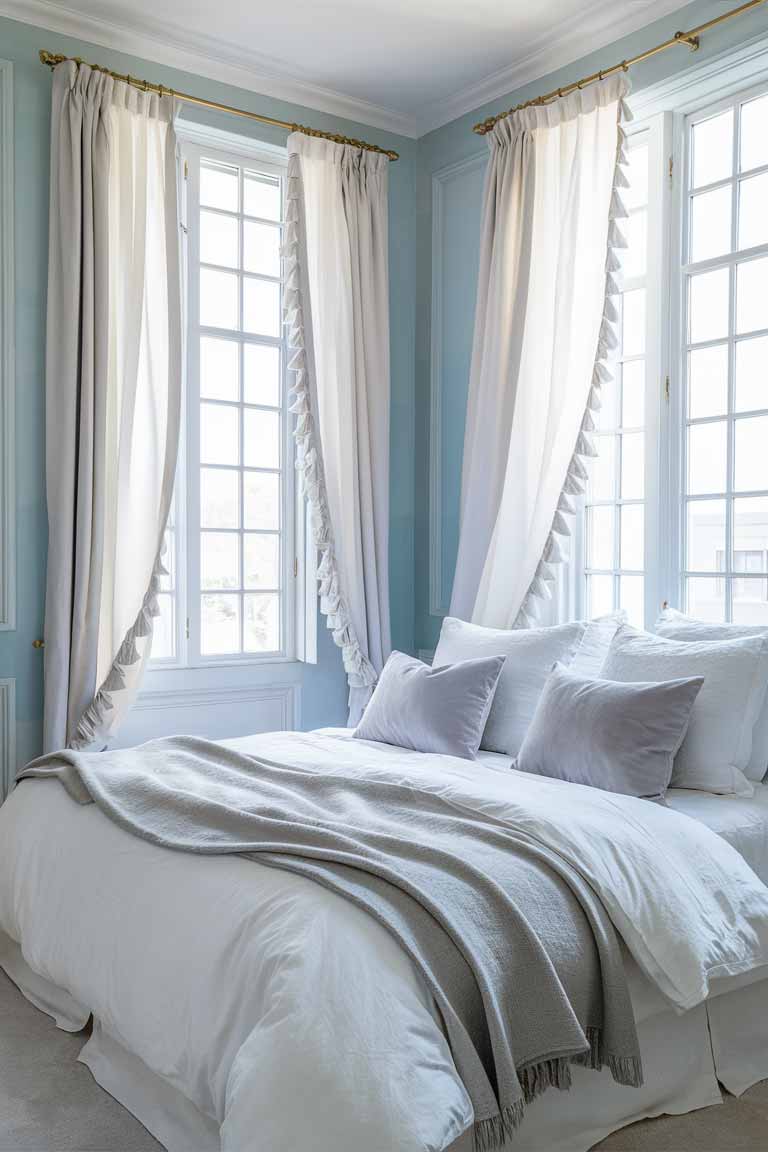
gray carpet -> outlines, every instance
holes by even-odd
[[[84,1033],[73,1035],[58,1030],[50,1018],[30,1005],[0,971],[0,1152],[159,1152],[161,1147],[135,1118],[95,1084],[88,1069],[75,1060],[85,1040]],[[768,1080],[738,1099],[726,1097],[726,1104],[683,1116],[644,1121],[613,1134],[596,1147],[598,1152],[766,1152],[768,1148]]]

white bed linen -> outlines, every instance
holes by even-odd
[[[208,1125],[220,1126],[223,1152],[298,1152],[381,1152],[444,1149],[472,1123],[471,1104],[456,1074],[433,1007],[413,967],[384,929],[354,906],[308,880],[237,858],[203,858],[160,849],[122,831],[92,806],[77,807],[56,782],[32,781],[15,790],[0,813],[0,929],[21,943],[28,966],[93,1012],[99,1026],[90,1053],[95,1074],[110,1063],[98,1046],[101,1034],[190,1102]],[[559,849],[580,834],[594,886],[612,884],[622,903],[621,916],[655,929],[653,950],[679,1003],[705,990],[712,960],[734,967],[731,946],[713,920],[705,932],[691,931],[696,915],[668,903],[669,871],[648,869],[643,846],[659,858],[652,828],[674,827],[677,852],[681,839],[697,875],[728,911],[740,948],[759,947],[758,906],[768,895],[729,847],[700,825],[639,801],[516,774],[512,793],[510,775],[446,757],[427,757],[349,740],[345,735],[301,737],[316,762],[416,777],[453,800],[498,816],[513,811],[520,788],[539,798],[525,809],[530,829],[556,839],[556,824],[545,815],[557,803],[568,807]],[[296,757],[296,738],[277,734],[230,742],[277,760]],[[628,856],[586,843],[590,820],[611,820],[617,845],[626,826]],[[666,938],[696,959],[691,982],[677,971],[678,959],[656,946]],[[632,878],[631,855],[639,853],[647,868]],[[105,1085],[129,1105],[131,1094]],[[182,1138],[173,1147],[190,1150]]]
[[[722,795],[687,789],[669,789],[666,798],[669,807],[702,823],[734,847],[764,883],[768,883],[768,784],[755,784],[753,796]],[[477,757],[485,766],[501,770],[510,769],[512,760],[509,756],[480,750]]]

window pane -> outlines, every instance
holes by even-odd
[[[240,587],[239,566],[239,535],[235,533],[211,532],[201,532],[201,588],[206,589],[234,589]]]
[[[278,284],[268,281],[245,278],[243,288],[243,323],[245,331],[275,337],[280,336],[280,288]]]
[[[200,262],[235,268],[239,267],[239,238],[238,219],[203,210],[200,214]]]
[[[627,427],[643,427],[645,418],[645,364],[643,360],[624,363],[622,367],[622,426]]]
[[[244,462],[247,467],[278,468],[280,464],[280,420],[279,413],[254,409],[245,409],[243,413],[244,427]]]
[[[244,514],[244,527],[252,529],[278,530],[280,526],[279,475],[271,473],[245,472],[243,480]]]
[[[280,405],[280,349],[274,346],[251,344],[245,344],[244,349],[244,402],[251,404],[275,406]]]
[[[691,615],[706,620],[721,622],[725,620],[725,580],[721,577],[701,577],[686,579],[686,611]]]
[[[239,473],[232,469],[219,469],[201,468],[200,518],[202,528],[235,529],[239,527]]]
[[[737,332],[744,332],[768,328],[768,257],[743,262],[737,266]]]
[[[622,191],[622,198],[627,208],[631,209],[647,204],[648,200],[648,148],[646,144],[641,146],[630,148],[628,156],[629,162],[626,172],[629,182],[629,187]]]
[[[733,142],[733,109],[727,111],[695,124],[692,130],[692,187],[700,187],[730,176],[732,172]]]
[[[768,336],[737,341],[735,348],[735,406],[738,411],[747,411],[768,408]]]
[[[280,184],[277,178],[246,172],[244,176],[244,204],[243,211],[247,215],[278,221],[280,217],[281,203]]]
[[[731,204],[732,200],[731,185],[694,196],[691,200],[691,244],[690,261],[695,262],[704,260],[727,253],[731,250]]]
[[[588,614],[590,618],[608,614],[614,610],[614,594],[613,590],[614,580],[613,576],[607,575],[590,575],[586,577],[587,583],[587,594]]]
[[[761,579],[734,579],[732,594],[732,610],[734,622],[742,624],[768,626],[768,581]]]
[[[739,194],[739,232],[738,243],[740,250],[768,243],[768,213],[765,208],[768,203],[768,172],[740,181]],[[768,126],[764,130],[768,136]]]
[[[619,607],[627,612],[629,623],[637,627],[642,628],[644,624],[644,578],[638,575],[626,576],[622,575],[619,579]]]
[[[203,402],[200,406],[200,463],[235,465],[239,463],[238,408]]]
[[[280,597],[275,594],[246,594],[244,598],[245,606],[244,633],[244,650],[248,652],[259,652],[278,651],[280,647]]]
[[[645,288],[624,293],[622,300],[622,355],[627,357],[642,354],[645,347]]]
[[[751,491],[768,489],[768,416],[738,419],[735,423],[735,489],[743,491]]]
[[[587,558],[587,567],[601,569],[613,569],[615,565],[614,554],[614,533],[615,511],[613,506],[597,506],[588,509]]]
[[[204,655],[233,654],[240,652],[240,594],[208,594],[201,596],[201,650]]]
[[[723,268],[689,277],[689,339],[692,344],[721,338],[728,335],[729,296],[729,271]]]
[[[200,393],[202,397],[236,402],[239,398],[239,342],[203,336],[200,339]]]
[[[768,164],[768,133],[765,128],[768,123],[768,94],[742,104],[741,111],[740,165],[742,171]]]
[[[203,326],[226,329],[236,329],[238,325],[239,310],[238,293],[238,282],[239,278],[236,274],[201,268],[199,284],[200,288],[200,322]]]
[[[235,167],[204,162],[200,168],[200,203],[207,206],[233,212],[238,212],[238,182],[239,170]]]
[[[596,426],[600,429],[610,430],[619,427],[620,417],[618,405],[619,388],[615,373],[610,380],[603,383],[600,395],[601,407],[595,414]],[[618,368],[614,365],[614,371],[618,374]]]
[[[598,435],[593,439],[598,454],[596,458],[591,458],[589,469],[588,495],[591,500],[613,500],[616,495],[616,447],[617,437],[613,435]]]
[[[623,505],[620,510],[620,565],[621,569],[640,570],[645,568],[644,551],[644,505]]]
[[[726,424],[723,420],[713,423],[691,426],[688,431],[688,492],[693,495],[724,492],[726,488],[726,477],[727,447]]]
[[[246,271],[274,277],[280,277],[280,227],[248,221],[244,221],[244,267]]]
[[[725,567],[726,541],[726,502],[722,500],[690,501],[687,506],[687,545],[686,566],[688,570],[707,572],[723,571]]]
[[[717,415],[726,414],[728,406],[728,351],[727,344],[690,351],[688,355],[689,404],[689,416],[694,419]]]
[[[768,498],[764,497],[735,499],[733,506],[733,534],[734,568],[739,571],[768,572]]]
[[[622,436],[621,455],[621,499],[642,499],[644,495],[644,460],[645,438],[644,433],[631,433]]]
[[[623,229],[628,247],[619,251],[623,275],[628,278],[641,276],[646,272],[647,254],[647,213],[644,209],[631,214],[629,218],[625,220]]]
[[[263,534],[246,534],[244,538],[244,587],[251,588],[277,589],[280,584],[280,539],[279,535]]]
[[[158,593],[157,597],[159,610],[159,615],[154,619],[151,643],[151,660],[172,659],[175,655],[175,599],[173,595],[166,593]]]

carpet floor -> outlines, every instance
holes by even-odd
[[[161,1147],[138,1121],[95,1083],[88,1069],[75,1060],[85,1040],[83,1033],[73,1035],[57,1029],[50,1017],[34,1008],[0,971],[0,1152],[162,1152]],[[768,1152],[768,1080],[752,1089],[739,1099],[725,1095],[725,1104],[681,1116],[642,1121],[609,1136],[593,1152]]]

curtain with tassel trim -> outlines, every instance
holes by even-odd
[[[492,627],[530,627],[552,595],[558,568],[566,558],[572,519],[587,482],[587,461],[597,453],[592,439],[602,386],[612,378],[610,359],[618,346],[619,251],[627,245],[618,222],[627,215],[619,190],[627,185],[624,121],[632,119],[625,100],[629,89],[627,76],[619,73],[543,106],[526,108],[498,122],[489,136],[490,155],[484,198],[480,268],[463,463],[460,540],[450,613]]]
[[[283,250],[286,266],[285,320],[290,351],[288,367],[293,375],[290,409],[296,416],[297,467],[312,514],[313,538],[319,555],[318,576],[321,611],[341,652],[349,686],[349,724],[357,724],[390,649],[388,566],[389,500],[389,353],[387,157],[296,132],[290,136],[286,221]]]

